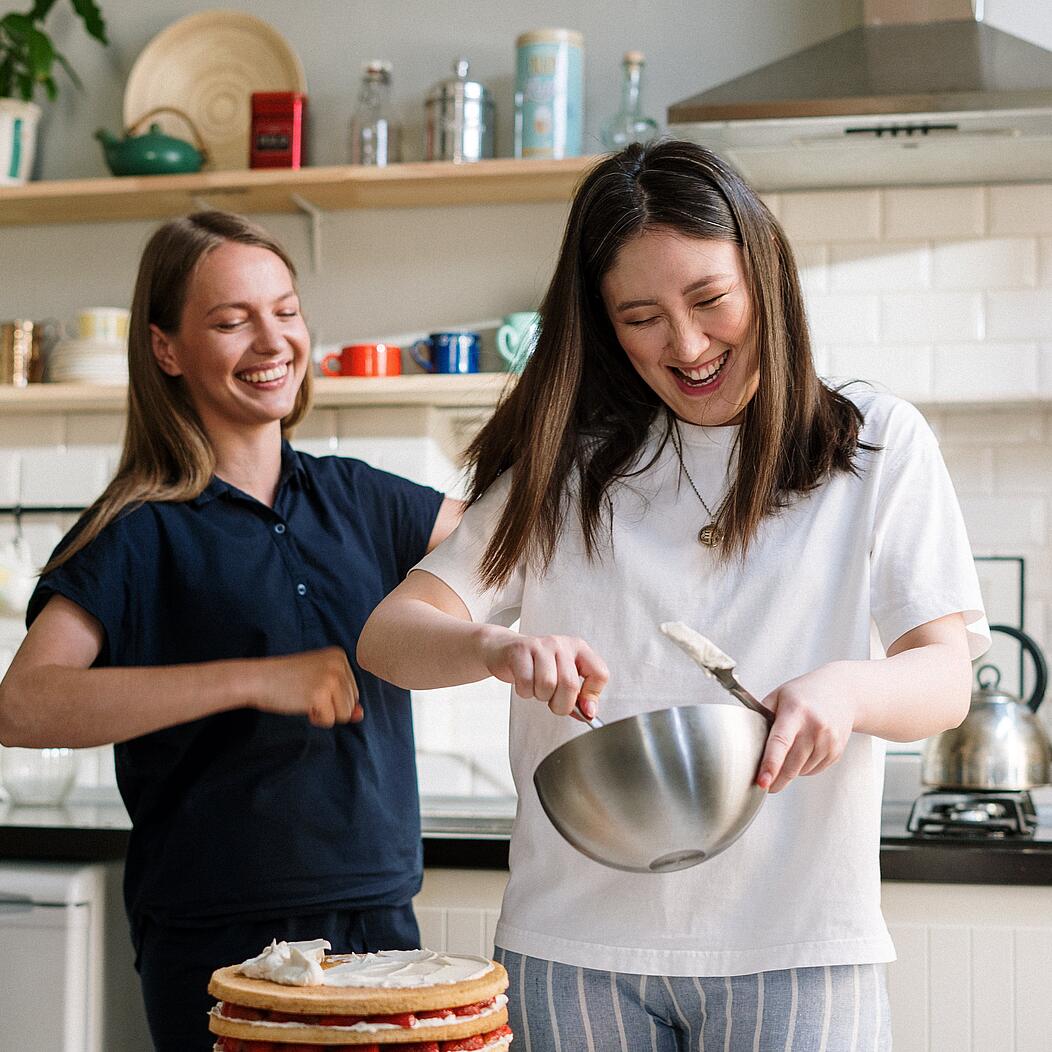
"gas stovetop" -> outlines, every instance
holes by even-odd
[[[948,839],[998,840],[1033,838],[1038,824],[1037,812],[1030,794],[1024,791],[956,791],[937,790],[922,794],[914,804],[906,826],[914,837]]]

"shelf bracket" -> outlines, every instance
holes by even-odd
[[[321,231],[323,210],[297,193],[290,193],[290,199],[310,220],[310,235],[312,264],[313,272],[320,275],[322,268],[322,248]]]

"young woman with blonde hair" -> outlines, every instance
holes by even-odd
[[[605,158],[590,171],[575,195],[533,354],[519,382],[471,447],[475,480],[464,522],[377,608],[360,636],[361,665],[403,687],[424,688],[496,677],[512,685],[511,760],[519,797],[497,948],[509,971],[513,1030],[533,1052],[563,1049],[756,1052],[884,1050],[891,1046],[883,968],[894,952],[879,909],[879,831],[884,739],[912,741],[961,721],[969,700],[970,661],[988,642],[976,576],[960,514],[935,438],[917,410],[887,394],[832,389],[815,374],[796,266],[786,236],[764,204],[729,166],[703,147],[668,140]],[[775,714],[756,780],[773,794],[745,834],[721,855],[678,873],[643,875],[611,870],[573,851],[545,818],[531,780],[538,762],[582,728],[566,717],[575,706],[610,721],[664,706],[728,701],[656,629],[663,621],[685,621],[736,658],[741,677]],[[887,655],[871,661],[871,623]]]
[[[217,967],[254,955],[272,939],[326,938],[343,950],[418,946],[411,902],[422,878],[419,819],[409,695],[353,665],[357,635],[371,609],[456,522],[460,506],[435,491],[344,457],[317,458],[292,450],[286,435],[310,408],[310,345],[290,258],[263,230],[232,214],[206,211],[166,223],[152,236],[142,256],[131,312],[128,421],[116,478],[55,551],[29,604],[28,633],[0,687],[0,741],[9,745],[82,747],[114,742],[117,780],[133,824],[126,865],[125,897],[150,1026],[157,1049],[174,1052],[212,1049],[207,1023],[209,974]]]

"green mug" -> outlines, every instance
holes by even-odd
[[[521,372],[534,348],[540,331],[541,317],[536,311],[512,312],[504,317],[503,323],[497,331],[496,342],[498,352],[508,363],[510,371]]]

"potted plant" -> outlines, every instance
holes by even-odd
[[[65,57],[56,50],[43,25],[58,0],[34,0],[30,11],[9,13],[0,18],[0,184],[16,184],[25,182],[32,168],[40,109],[32,98],[41,87],[49,99],[57,98],[58,89],[53,73],[56,61],[79,88],[79,78]],[[103,44],[108,44],[105,23],[95,0],[71,0],[72,6],[88,33]]]

